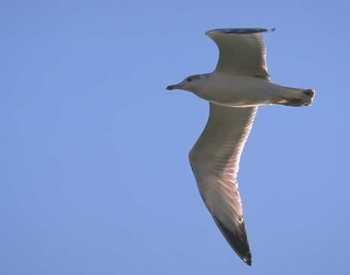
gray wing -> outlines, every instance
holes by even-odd
[[[248,28],[246,29],[219,29],[211,30],[206,33],[215,42],[219,49],[219,58],[216,70],[218,72],[234,73],[235,74],[265,78],[269,77],[266,62],[266,49],[261,34],[263,32],[275,30],[273,29],[269,30],[260,28]]]
[[[221,106],[210,103],[210,112],[208,121],[206,126],[200,137],[190,152],[190,162],[202,197],[209,211],[220,230],[230,245],[241,258],[245,262],[249,265],[251,264],[251,255],[246,234],[240,195],[238,190],[237,175],[239,167],[240,156],[247,138],[250,132],[255,116],[257,107],[241,108],[234,108]]]

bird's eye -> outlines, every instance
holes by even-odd
[[[187,80],[188,82],[192,82],[190,81],[194,80],[190,77],[188,77]]]

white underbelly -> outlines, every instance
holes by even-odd
[[[235,107],[246,107],[270,104],[277,98],[294,92],[300,89],[289,88],[274,84],[267,80],[259,78],[242,76],[222,75],[212,75],[202,90],[195,93],[200,97],[216,104]]]

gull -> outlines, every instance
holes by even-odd
[[[251,130],[258,106],[267,105],[306,106],[312,103],[315,90],[287,87],[272,83],[269,76],[266,63],[266,49],[262,37],[262,33],[275,30],[260,28],[228,28],[211,30],[205,33],[215,42],[219,50],[219,59],[215,70],[211,73],[191,75],[178,84],[168,86],[167,90],[181,90],[188,91],[209,102],[209,118],[205,128],[189,154],[190,163],[202,198],[216,224],[231,247],[246,264],[251,265],[252,259],[247,237],[237,178],[241,153]]]

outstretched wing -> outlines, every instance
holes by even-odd
[[[234,73],[235,74],[265,78],[269,77],[266,63],[266,50],[261,34],[263,32],[275,30],[273,29],[270,30],[261,28],[240,28],[238,29],[217,29],[211,30],[205,33],[215,42],[219,49],[219,58],[216,70],[218,72]]]
[[[206,127],[198,140],[190,152],[190,161],[194,175],[195,175],[200,193],[206,205],[223,235],[241,259],[249,265],[251,264],[251,255],[246,234],[240,195],[238,190],[237,175],[241,153],[252,126],[257,108],[256,107],[242,108],[225,107],[210,103],[210,112],[208,121]]]

